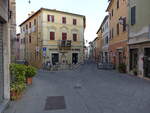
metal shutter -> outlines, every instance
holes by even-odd
[[[2,101],[3,97],[3,89],[4,91],[3,87],[4,89],[3,84],[4,86],[3,81],[3,76],[4,78],[3,71],[3,39],[2,41],[3,37],[3,25],[4,24],[0,23],[0,103]]]

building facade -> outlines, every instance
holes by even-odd
[[[11,16],[10,23],[10,30],[11,44],[11,62],[15,62],[16,58],[16,51],[17,53],[16,48],[17,48],[15,42],[16,44],[16,0],[9,0],[10,15]]]
[[[16,35],[15,46],[15,56],[16,54],[15,58],[16,60],[20,60],[20,34],[18,34]]]
[[[41,9],[34,13],[30,15],[31,16],[20,25],[21,31],[21,37],[25,38],[25,59],[31,64],[35,66],[41,68],[45,63],[49,62],[53,65],[57,64],[65,66],[65,65],[69,65],[73,64],[82,63],[84,59],[84,38],[85,20],[85,16],[56,10],[53,10],[42,8]]]
[[[3,112],[5,105],[9,101],[10,97],[10,75],[9,71],[10,57],[10,41],[11,37],[10,33],[11,27],[11,19],[13,18],[11,18],[13,14],[11,8],[11,0],[0,0],[0,113]]]
[[[130,69],[129,69],[132,73],[141,77],[150,77],[150,14],[149,9],[150,11],[150,5],[149,7],[150,1],[148,0],[130,0],[129,3],[129,50],[130,56],[129,65]]]
[[[102,37],[100,38],[101,40],[101,62],[104,63],[109,63],[109,53],[108,49],[109,45],[109,30],[110,32],[109,27],[109,16],[108,15],[106,16],[105,17],[98,31],[101,29],[101,33]],[[100,45],[99,46],[100,48]]]
[[[109,13],[110,34],[109,43],[109,50],[110,58],[111,62],[115,65],[115,68],[119,68],[117,67],[122,64],[126,64],[127,66],[128,52],[128,34],[126,26],[127,21],[128,17],[128,8],[127,10],[128,1],[126,0],[109,0],[109,5],[106,11]],[[122,24],[119,23],[119,19],[122,18],[124,20]]]

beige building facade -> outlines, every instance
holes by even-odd
[[[30,15],[31,16],[20,25],[21,29],[21,36],[25,38],[25,58],[30,64],[35,65],[35,66],[40,68],[44,65],[49,63],[53,65],[59,64],[59,66],[63,65],[64,66],[72,65],[73,64],[82,63],[84,58],[84,38],[85,20],[85,16],[56,10],[53,10],[42,8],[41,9],[34,13]]]

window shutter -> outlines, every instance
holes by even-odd
[[[119,22],[117,25],[117,35],[119,35]]]
[[[54,32],[50,32],[50,40],[55,40],[55,33]]]
[[[135,6],[131,8],[131,25],[134,25],[136,22],[136,6]]]
[[[123,20],[123,32],[126,31],[126,16]]]
[[[54,22],[54,16],[52,14],[51,18],[52,16],[52,22]]]
[[[49,23],[50,20],[50,15],[47,15],[47,19]]]
[[[73,34],[73,41],[77,41],[77,34]]]
[[[73,25],[76,25],[77,21],[76,23],[76,19],[73,19]]]
[[[62,17],[62,23],[65,24],[66,24],[66,17]]]
[[[62,33],[62,40],[67,40],[67,33]]]

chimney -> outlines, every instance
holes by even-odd
[[[28,16],[29,17],[32,15],[29,13]]]

